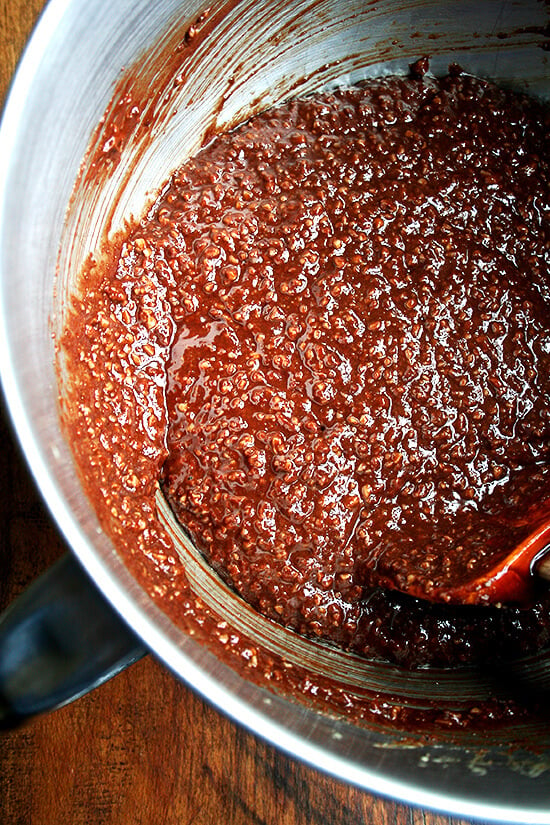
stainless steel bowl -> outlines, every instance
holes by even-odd
[[[137,215],[178,164],[199,146],[206,133],[228,126],[292,94],[385,72],[406,72],[409,62],[429,54],[433,73],[444,72],[450,62],[458,62],[468,71],[550,98],[548,47],[549,8],[544,2],[437,0],[322,0],[318,2],[262,0],[218,1],[208,7],[200,0],[50,0],[14,79],[0,131],[0,365],[5,396],[19,437],[42,494],[75,554],[99,589],[137,635],[167,666],[223,711],[293,755],[344,780],[403,801],[460,815],[510,822],[550,823],[550,733],[531,723],[516,723],[507,730],[445,733],[442,726],[426,736],[387,730],[314,705],[233,670],[210,648],[195,641],[169,620],[130,574],[97,521],[74,470],[72,446],[65,441],[59,421],[59,384],[55,369],[55,339],[76,274],[106,232],[115,232],[129,217]],[[477,673],[424,671],[414,675],[333,652],[265,624],[206,573],[199,559],[183,548],[195,586],[239,633],[243,628],[269,650],[278,650],[290,667],[306,667],[314,680],[324,673],[351,692],[371,691],[412,706],[434,701],[446,710],[489,695],[494,686]],[[92,154],[106,134],[97,126],[106,110],[111,117],[123,91],[134,94],[147,130],[135,129],[122,149],[115,173],[99,181]],[[172,82],[178,57],[178,83]]]

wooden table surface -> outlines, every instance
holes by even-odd
[[[342,784],[292,760],[257,739],[212,709],[149,656],[81,700],[0,738],[0,825],[219,825],[431,825],[447,825],[461,821],[387,801]],[[43,507],[6,422],[5,412],[0,408],[0,609],[64,551],[61,540]],[[18,58],[43,5],[43,0],[0,0],[0,101],[4,98]]]

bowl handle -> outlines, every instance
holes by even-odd
[[[0,728],[12,728],[35,715],[64,705],[93,689],[145,655],[148,651],[128,627],[86,574],[72,553],[66,553],[11,604],[0,618]]]

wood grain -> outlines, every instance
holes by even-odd
[[[336,781],[293,761],[223,717],[173,677],[150,656],[85,698],[0,739],[0,825],[267,825],[459,825],[463,821],[385,801]],[[0,408],[0,609],[64,551],[63,545],[42,504],[12,436],[4,411]],[[43,5],[42,0],[0,0],[0,100],[4,97],[17,60]]]

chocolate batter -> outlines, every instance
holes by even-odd
[[[109,262],[89,272],[62,343],[74,386],[66,417],[88,488],[105,526],[134,567],[155,565],[149,588],[172,608],[183,590],[170,542],[155,518],[154,496],[159,479],[178,519],[219,574],[259,611],[303,634],[412,667],[434,664],[454,665],[537,648],[549,642],[548,597],[530,609],[437,607],[386,591],[384,577],[414,582],[426,597],[481,570],[530,531],[532,514],[549,512],[550,323],[548,112],[542,105],[456,71],[440,81],[425,76],[421,65],[412,78],[388,78],[291,101],[214,140],[175,174],[148,215],[123,241]]]

